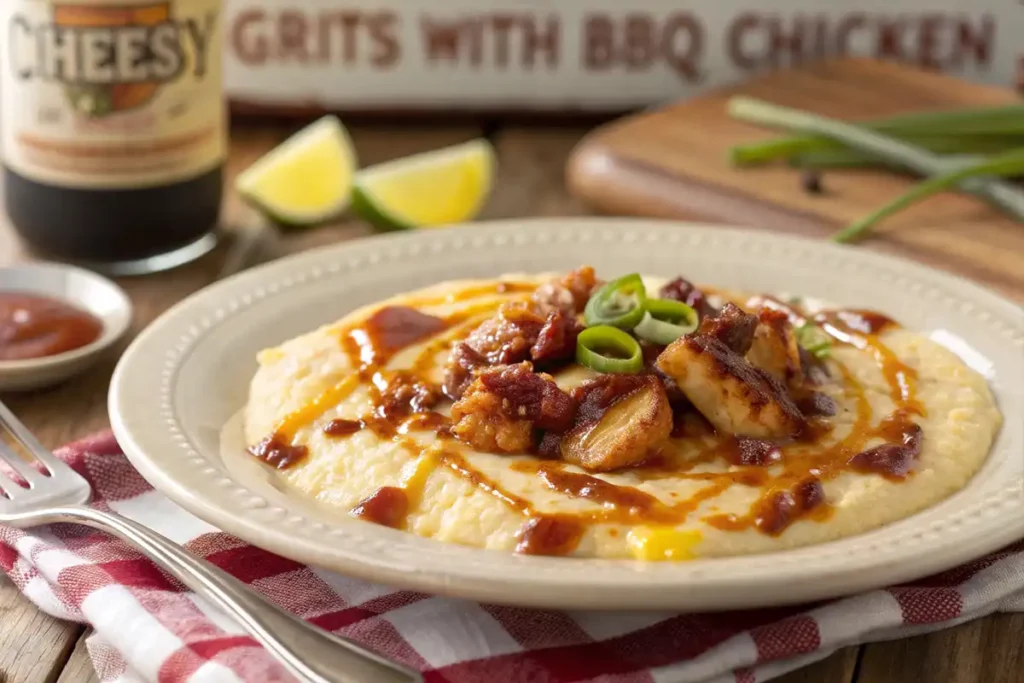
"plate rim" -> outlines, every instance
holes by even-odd
[[[430,242],[424,233],[400,233],[343,242],[301,252],[246,271],[203,288],[167,310],[133,341],[116,367],[107,400],[114,433],[130,461],[151,484],[187,510],[219,528],[257,546],[314,566],[326,566],[351,576],[426,592],[507,604],[551,608],[628,609],[666,609],[666,597],[665,565],[630,569],[641,586],[635,595],[621,596],[624,585],[588,585],[585,591],[571,591],[568,575],[561,581],[531,575],[529,569],[551,563],[597,563],[593,566],[632,564],[628,561],[563,558],[528,558],[500,553],[499,558],[524,566],[511,589],[507,576],[497,581],[459,571],[440,575],[384,562],[373,563],[328,553],[298,543],[281,528],[271,528],[239,514],[238,508],[226,509],[224,500],[212,502],[168,473],[146,454],[147,445],[136,437],[122,410],[122,398],[130,369],[155,341],[164,326],[233,288],[256,284],[274,273],[298,272],[328,259],[404,243]],[[778,243],[849,256],[854,249],[855,258],[910,272],[919,279],[942,279],[1014,318],[1019,316],[1024,330],[1024,312],[1010,300],[970,280],[894,256],[837,245],[805,237],[738,227],[661,220],[597,217],[510,219],[477,223],[445,229],[446,241],[487,242],[488,231],[541,230],[546,229],[596,231],[665,231],[717,234],[733,239]],[[692,591],[676,591],[671,605],[675,608],[708,609],[772,605],[813,600],[836,595],[840,583],[844,594],[901,582],[949,568],[1024,537],[1024,516],[1015,523],[1004,524],[947,549],[942,557],[933,552],[912,566],[885,566],[885,580],[855,574],[862,569],[838,570],[813,586],[800,584],[793,590],[793,572],[773,582],[759,576],[758,589],[771,597],[750,602],[749,593],[731,600],[709,599],[706,594],[736,589],[736,578],[718,578],[710,571]],[[693,561],[688,566],[749,561],[757,555]],[[392,530],[382,530],[430,543],[438,543]],[[1014,501],[1019,508],[1024,500],[1024,491]],[[1004,428],[1014,420],[1004,412]],[[466,549],[473,553],[494,553],[498,551]],[[1012,498],[1015,488],[1005,489]],[[434,238],[443,233],[429,233]]]

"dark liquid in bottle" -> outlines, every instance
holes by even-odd
[[[5,167],[4,172],[6,208],[11,221],[18,232],[27,243],[46,254],[60,259],[101,264],[132,262],[167,254],[189,246],[210,233],[218,220],[222,194],[222,166],[194,178],[165,185],[143,188],[102,190],[59,187],[32,181]]]
[[[97,0],[81,1],[0,0],[0,148],[7,215],[25,242],[46,257],[76,262],[116,275],[165,269],[197,257],[213,247],[222,191],[222,172],[226,149],[226,121],[222,82],[223,25],[220,0]]]

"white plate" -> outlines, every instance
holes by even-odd
[[[0,362],[0,391],[19,391],[40,388],[58,383],[87,370],[115,343],[125,334],[130,326],[132,315],[132,304],[124,291],[113,282],[90,271],[62,264],[40,263],[28,265],[0,268],[0,291],[29,293],[58,299],[91,313],[102,321],[103,328],[99,337],[88,345],[62,353],[42,358]]]
[[[378,237],[298,255],[236,276],[206,289],[171,309],[138,338],[120,362],[112,383],[109,406],[116,436],[141,474],[178,503],[214,525],[279,554],[358,577],[409,588],[493,602],[557,608],[698,610],[759,606],[824,598],[916,578],[963,562],[1024,537],[1024,313],[1019,307],[962,279],[860,249],[760,232],[652,221],[584,218],[496,222],[461,228]],[[274,486],[273,474],[242,453],[221,457],[218,438],[223,426],[244,404],[256,352],[389,295],[453,278],[494,276],[505,272],[569,269],[587,262],[603,272],[637,271],[756,291],[781,291],[818,295],[842,305],[878,308],[913,329],[937,336],[989,377],[1006,422],[987,462],[964,490],[922,513],[870,533],[826,544],[766,555],[674,563],[653,563],[522,556],[450,545],[325,512]]]

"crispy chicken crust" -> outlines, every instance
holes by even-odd
[[[576,413],[576,402],[558,387],[549,375],[534,372],[531,363],[525,362],[514,365],[491,368],[477,375],[460,400],[452,406],[453,435],[480,451],[504,453],[520,453],[533,450],[537,430],[563,432],[572,426]]]
[[[501,397],[485,388],[478,378],[472,382],[461,398],[452,406],[451,413],[453,425],[451,429],[453,435],[461,441],[482,452],[499,453],[524,453],[529,451],[533,442],[533,426],[529,420],[510,417],[503,408],[503,401]]]
[[[719,432],[763,439],[785,438],[795,435],[804,427],[805,420],[783,385],[766,372],[755,367],[720,341],[707,335],[696,334],[678,339],[666,348],[656,362],[659,369],[673,379],[691,402]]]
[[[653,375],[623,377],[605,376],[606,380],[594,380],[592,384],[622,384],[622,387],[609,386],[605,396],[598,396],[596,401],[588,401],[586,394],[595,395],[586,384],[579,389],[580,412],[577,418],[577,425],[562,438],[560,449],[562,459],[590,471],[600,472],[618,469],[639,463],[669,438],[673,424],[672,410],[661,382]],[[599,392],[604,387],[595,387]]]
[[[758,321],[757,316],[747,313],[733,303],[726,303],[715,316],[702,317],[697,333],[717,339],[734,352],[740,355],[746,355],[751,347]]]
[[[793,390],[803,384],[803,371],[799,347],[794,329],[785,313],[763,307],[758,316],[758,323],[753,335],[753,340],[746,357],[751,364],[767,373]]]

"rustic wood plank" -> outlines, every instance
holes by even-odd
[[[82,629],[78,624],[59,621],[41,612],[18,592],[12,583],[0,574],[0,683],[51,683],[57,679]]]
[[[565,181],[565,168],[572,151],[590,129],[579,126],[562,126],[558,127],[512,127],[498,133],[494,138],[499,164],[493,195],[481,216],[482,220],[523,216],[585,215],[590,212],[582,201],[569,194]]]
[[[55,680],[82,630],[78,625],[61,623],[39,612],[6,581],[0,582],[0,683],[48,683]],[[0,397],[48,447],[55,447],[108,426],[106,395],[112,371],[127,339],[116,352],[85,374],[60,386],[23,394],[5,394]],[[231,238],[211,254],[193,263],[168,272],[119,280],[135,306],[135,316],[129,338],[136,334],[169,307],[217,278]],[[482,134],[477,126],[441,127],[406,126],[400,129],[364,125],[350,129],[360,160],[367,165],[468,140]],[[236,126],[232,131],[232,152],[227,166],[228,188],[234,176],[293,131],[279,126]],[[369,234],[369,227],[357,220],[348,219],[314,229],[286,232],[276,243],[276,256]],[[20,243],[5,219],[0,215],[0,266],[32,259],[31,255]],[[228,236],[253,219],[251,212],[234,193],[226,193],[223,221]]]
[[[865,649],[856,683],[891,683],[905,681],[919,681],[931,683],[1019,683],[1024,668],[1024,614],[997,614],[946,630],[912,638],[868,645]]]
[[[773,680],[777,683],[853,683],[859,648],[852,647],[843,649],[816,663],[781,676]]]
[[[86,630],[79,638],[59,678],[57,683],[99,683],[99,678],[92,663],[86,645],[86,640],[92,631]]]

